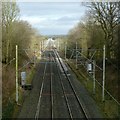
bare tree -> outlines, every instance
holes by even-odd
[[[13,1],[8,0],[8,2],[3,2],[2,5],[2,22],[3,32],[6,32],[4,33],[3,33],[5,37],[5,38],[2,39],[4,40],[3,43],[5,44],[3,44],[6,50],[5,49],[6,53],[5,59],[7,60],[5,60],[7,63],[11,55],[12,45],[12,41],[11,36],[13,31],[12,30],[12,26],[14,21],[18,18],[19,10],[18,5],[17,7],[16,2],[11,2]]]
[[[114,37],[114,32],[118,24],[120,17],[118,14],[119,10],[119,2],[92,2],[89,7],[91,8],[90,14],[91,12],[94,17],[96,21],[97,20],[98,22],[101,26],[104,32],[105,36],[105,42],[107,49],[107,57],[110,58],[111,56],[112,51],[113,51],[116,40],[115,42]]]

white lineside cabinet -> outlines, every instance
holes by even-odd
[[[26,72],[21,72],[21,84],[23,87],[26,83]]]
[[[87,65],[87,70],[88,72],[92,72],[92,65],[93,64],[89,63]]]

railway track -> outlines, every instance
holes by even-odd
[[[42,106],[45,101],[44,101],[46,98],[44,100],[45,95],[46,96],[48,100],[49,102],[48,101],[49,107],[49,114],[48,112],[49,115],[48,116],[52,118],[53,118],[53,101],[52,86],[52,66],[51,61],[50,57],[51,59],[51,54],[48,54],[47,58],[48,57],[49,57],[49,61],[45,62],[44,72],[42,80],[42,83],[40,89],[39,97],[36,111],[35,115],[35,119],[37,120],[41,117],[41,113],[42,109],[41,111]],[[47,82],[49,84],[47,87]],[[47,78],[48,76],[49,80]],[[48,68],[48,73],[47,71]]]
[[[45,78],[45,74],[47,66],[47,62],[45,65],[44,72],[43,79],[40,91],[39,96],[39,98],[36,111],[35,115],[35,119],[37,120],[39,118],[40,106],[42,94],[44,85]]]
[[[51,70],[50,75],[51,73],[50,77],[51,75],[50,82],[50,87],[51,99],[51,119],[53,119],[53,92],[52,87],[53,89],[52,85],[53,79],[52,75],[53,77],[53,73],[52,70],[53,72],[52,67],[52,63],[50,65],[50,72]],[[50,59],[52,55],[50,53]],[[52,62],[52,60],[50,61]]]
[[[46,118],[50,118],[52,119],[57,117],[54,117],[55,109],[54,111],[55,105],[55,94],[53,94],[54,90],[53,89],[54,86],[53,85],[54,79],[53,74],[53,60],[54,58],[54,63],[56,63],[56,69],[58,77],[57,81],[58,80],[60,83],[62,85],[58,87],[61,87],[61,91],[63,95],[65,100],[64,100],[66,105],[67,111],[69,115],[68,118],[72,119],[77,118],[83,118],[87,120],[88,118],[88,117],[87,113],[86,113],[84,108],[80,101],[78,96],[67,73],[66,74],[66,69],[64,68],[65,66],[61,62],[58,52],[54,50],[53,52],[49,52],[49,55],[48,53],[47,58],[49,58],[49,61],[45,63],[44,72],[42,80],[42,83],[40,89],[39,97],[36,111],[35,115],[35,119],[44,118],[46,114]],[[62,75],[61,74],[60,69],[57,64],[56,59],[57,58],[59,62],[59,66],[60,64],[63,72],[64,72],[64,76]],[[67,92],[68,90],[68,94]]]
[[[67,73],[66,72],[66,71],[60,59],[60,57],[58,53],[56,53],[58,52],[54,50],[54,53],[56,57],[57,57],[62,68],[67,81],[68,81],[69,84],[71,88],[73,93],[74,93],[74,97],[75,97],[77,102],[79,106],[78,112],[80,108],[80,118],[83,118],[87,120],[89,119],[84,107],[83,107],[82,103],[81,103],[79,98],[76,92],[70,79]],[[58,69],[59,76],[61,83],[61,84],[63,91],[67,106],[70,117],[72,119],[76,118],[76,116],[74,116],[73,112],[71,111],[73,111],[71,106],[69,102],[69,98],[68,95],[66,95],[64,82],[63,81],[59,70]],[[82,116],[81,114],[82,112]]]

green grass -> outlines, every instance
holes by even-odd
[[[83,70],[76,70],[75,65],[72,63],[68,62],[68,64],[73,71],[76,75],[78,79],[79,80],[80,80],[88,91],[89,93],[93,98],[96,102],[100,109],[103,113],[103,116],[106,118],[118,118],[118,106],[116,102],[106,93],[105,94],[105,102],[102,102],[102,90],[101,86],[97,83],[96,84],[96,88],[95,93],[96,93],[94,96],[93,91],[93,80],[84,72],[83,74]]]
[[[18,114],[20,109],[20,105],[22,105],[24,100],[23,93],[23,91],[21,87],[19,85],[19,91],[18,89],[19,93],[19,99],[18,104],[19,104],[18,106],[15,100],[16,95],[14,91],[13,92],[13,93],[10,97],[10,99],[7,104],[7,105],[3,107],[2,116],[3,119],[10,118],[16,118],[16,117]]]
[[[12,117],[15,105],[15,102],[9,101],[6,107],[4,109],[3,107],[3,112],[2,117],[3,119],[7,118],[11,118]]]

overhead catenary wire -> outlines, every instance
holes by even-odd
[[[89,59],[84,55],[78,51],[78,53],[79,53],[91,63],[101,70],[102,72],[103,70],[103,69],[97,65],[95,64]]]
[[[23,68],[30,64],[30,62],[27,62],[25,65],[18,69],[19,72],[22,68]]]
[[[78,50],[86,51],[83,49],[79,49],[78,47],[76,52],[76,48],[72,50],[72,53],[69,59],[71,59],[75,51],[77,57],[79,53],[80,54],[86,59],[94,65],[95,64],[90,60],[92,59],[89,59]],[[94,51],[99,50],[103,51],[103,49],[87,49],[90,51]],[[95,65],[97,67],[102,71],[104,70],[96,64]],[[94,55],[96,53],[95,51]],[[93,56],[92,55],[92,57],[93,57]]]
[[[120,107],[120,102],[119,102],[114,98],[116,97],[112,97],[114,96],[105,88],[105,92],[118,104]],[[100,85],[98,86],[102,87],[101,83],[96,79],[94,80]],[[87,75],[91,78],[93,77],[87,72]],[[80,61],[83,66],[85,69],[86,71],[86,68],[82,62]]]
[[[16,58],[11,59],[4,67],[3,65],[3,68],[7,67],[10,63],[14,61]]]
[[[91,59],[89,59],[84,55],[78,51],[77,52],[76,54],[78,55],[78,52],[80,54],[91,63],[102,71],[104,70],[97,65],[92,62]],[[104,88],[105,92],[119,105],[120,105],[120,104],[112,95],[108,90]],[[72,56],[71,54],[70,59],[72,57],[74,52],[76,49],[73,49]],[[80,61],[84,68],[86,69],[86,66]],[[98,84],[99,83],[99,84],[102,88],[102,85],[95,79],[95,82],[96,80]],[[110,60],[106,59],[104,60],[108,60],[111,64],[113,64]],[[114,68],[117,68],[115,65]],[[78,49],[76,50],[80,50],[82,49]],[[88,73],[87,74],[91,77]],[[103,50],[101,49],[99,49],[99,50]],[[96,49],[91,49],[94,50]],[[98,49],[97,49],[97,50],[98,50]]]
[[[107,61],[112,64],[112,66],[116,69],[118,69],[118,65],[117,67],[110,59],[106,58]]]

